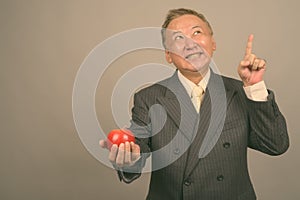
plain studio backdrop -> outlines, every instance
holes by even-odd
[[[125,1],[27,0],[0,0],[0,25],[1,89],[0,97],[1,101],[0,182],[0,199],[7,200],[23,199],[30,200],[70,199],[74,200],[125,199],[139,200],[144,199],[147,192],[150,174],[144,174],[140,179],[129,185],[119,182],[115,172],[97,160],[90,154],[82,143],[75,127],[72,111],[72,92],[76,74],[85,58],[93,48],[108,38],[123,31],[144,27],[160,27],[168,10],[172,8],[185,7],[194,9],[205,14],[214,29],[217,48],[214,59],[220,71],[226,75],[237,78],[237,65],[243,56],[248,35],[254,33],[254,52],[259,56],[267,59],[268,65],[265,80],[268,87],[274,91],[279,105],[287,120],[291,145],[287,153],[278,157],[272,157],[249,149],[249,170],[258,198],[264,200],[296,200],[300,198],[299,182],[300,154],[300,137],[298,133],[299,105],[299,23],[300,16],[299,7],[300,3],[296,0],[261,0],[195,1],[189,0],[185,1],[163,0],[141,1],[135,0]],[[98,119],[101,125],[106,132],[116,127],[111,110],[110,99],[114,85],[122,75],[135,66],[152,62],[166,64],[162,50],[142,50],[123,55],[110,65],[99,82],[95,99]]]

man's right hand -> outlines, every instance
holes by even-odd
[[[111,163],[116,166],[121,168],[124,167],[129,167],[133,165],[139,160],[140,156],[140,149],[139,145],[138,145],[133,142],[127,142],[119,144],[119,148],[116,144],[113,144],[111,148],[109,153],[109,157],[108,157]],[[107,141],[105,140],[100,140],[99,143],[102,148],[105,148],[109,150],[108,148]]]

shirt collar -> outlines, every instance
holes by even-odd
[[[186,90],[189,96],[191,96],[193,88],[197,85],[191,81],[188,79],[178,70],[178,77],[180,81]],[[210,77],[211,71],[210,73],[210,68],[208,68],[208,70],[204,77],[203,78],[199,83],[198,86],[201,86],[202,87],[204,92],[206,91],[206,88]]]

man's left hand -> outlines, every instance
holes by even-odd
[[[263,76],[265,72],[266,68],[266,61],[263,59],[259,58],[252,52],[253,40],[254,36],[251,34],[248,38],[244,59],[241,61],[238,67],[238,72],[243,82],[245,87],[253,85],[263,80]]]

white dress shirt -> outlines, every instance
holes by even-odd
[[[257,101],[267,101],[268,92],[267,91],[266,86],[264,81],[262,81],[250,86],[244,87],[244,90],[246,95],[250,100]],[[188,79],[178,70],[178,77],[180,81],[186,90],[189,96],[192,97],[192,89],[197,85]],[[202,87],[205,93],[211,73],[209,68],[208,71],[198,85]]]

